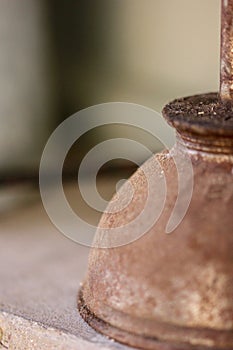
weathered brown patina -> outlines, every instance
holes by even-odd
[[[222,0],[222,17],[221,40],[221,75],[220,94],[223,101],[232,101],[233,97],[233,0]]]
[[[232,75],[225,75],[226,60],[222,65],[220,94],[215,93],[194,96],[173,101],[164,108],[163,114],[166,119],[177,131],[177,142],[171,152],[166,151],[149,159],[129,180],[135,190],[133,198],[129,205],[122,211],[114,214],[106,213],[102,216],[95,239],[95,244],[102,243],[101,227],[109,228],[126,225],[129,220],[133,220],[144,208],[148,192],[145,179],[144,170],[148,174],[157,171],[155,165],[158,161],[166,178],[167,194],[164,209],[159,219],[149,231],[139,239],[130,244],[121,247],[108,249],[93,248],[90,254],[88,272],[79,296],[78,307],[83,318],[95,329],[119,341],[141,349],[178,350],[199,349],[233,349],[233,169],[233,112],[231,100],[232,94],[228,88]],[[179,188],[177,172],[174,157],[181,162],[188,156],[193,166],[194,185],[192,197],[187,213],[181,223],[170,235],[166,234],[166,226],[177,199]],[[233,0],[223,1],[223,37],[232,38],[226,32],[230,27],[229,8],[233,17]],[[118,193],[123,202],[127,196],[128,187],[124,185]],[[150,189],[155,198],[161,195],[156,182]],[[223,39],[223,47],[229,50],[228,39]],[[154,208],[150,206],[149,217],[154,215]],[[185,166],[183,171],[187,176],[187,187],[189,174]],[[222,51],[224,57],[231,57]],[[182,195],[185,200],[186,191]]]

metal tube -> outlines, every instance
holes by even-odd
[[[220,96],[223,102],[233,101],[233,0],[222,0],[222,13],[221,36],[221,67],[220,88]]]

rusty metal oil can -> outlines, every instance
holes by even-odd
[[[165,151],[149,159],[128,181],[135,191],[132,200],[128,206],[118,213],[103,213],[95,239],[95,246],[91,250],[87,275],[79,294],[78,307],[83,318],[95,329],[120,342],[142,349],[182,350],[191,349],[233,349],[233,101],[233,0],[222,1],[222,48],[221,83],[220,92],[193,96],[176,100],[165,106],[163,114],[169,124],[175,128],[177,133],[176,144],[171,151]],[[156,164],[159,163],[166,180],[166,199],[161,216],[149,230],[139,238],[128,244],[108,249],[97,248],[102,239],[108,240],[113,238],[101,235],[101,228],[123,227],[143,210],[148,191],[144,173],[160,175]],[[179,195],[183,204],[187,199],[191,178],[193,186],[187,212],[181,221],[170,234],[167,234],[167,224]],[[127,183],[119,191],[118,196],[122,202],[129,196]],[[154,198],[160,198],[161,194],[160,186],[155,183],[150,189]],[[182,194],[179,191],[179,173],[176,168],[179,162],[183,180]],[[147,211],[148,219],[154,215],[155,207],[151,205]],[[185,159],[189,159],[192,171],[186,166]],[[126,230],[125,235],[134,234]]]

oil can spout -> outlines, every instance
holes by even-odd
[[[222,4],[221,37],[221,58],[220,79],[220,97],[223,102],[233,102],[233,0],[222,0]]]

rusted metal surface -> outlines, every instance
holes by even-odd
[[[211,146],[206,151],[188,150],[193,164],[195,184],[191,204],[183,221],[170,236],[165,233],[166,224],[177,197],[176,167],[171,157],[165,153],[156,156],[145,163],[142,168],[147,167],[152,171],[157,160],[161,163],[167,182],[167,196],[166,203],[162,216],[152,229],[143,237],[129,245],[111,249],[93,249],[90,255],[88,272],[82,292],[82,296],[79,307],[85,319],[96,329],[130,345],[145,349],[204,349],[209,347],[213,349],[233,349],[233,223],[232,219],[233,205],[233,152],[230,154],[212,153]],[[124,226],[131,217],[139,214],[145,204],[147,189],[140,169],[130,180],[137,189],[132,202],[124,211],[118,214],[104,214],[100,223],[100,227]],[[177,155],[182,158],[186,139],[179,136],[179,141],[175,149]],[[127,196],[124,187],[120,193],[122,197]],[[157,196],[158,191],[155,184],[153,196]],[[153,215],[152,207],[148,215]]]
[[[125,203],[129,188],[135,188],[133,199],[123,211],[113,214],[103,213],[95,239],[95,245],[102,241],[101,228],[110,228],[124,226],[140,214],[144,207],[147,199],[147,188],[144,173],[156,173],[158,180],[162,173],[156,170],[156,163],[159,162],[166,180],[167,190],[166,202],[161,216],[149,231],[133,243],[116,248],[106,249],[93,248],[90,253],[88,271],[82,288],[79,294],[78,305],[81,315],[93,328],[119,341],[141,349],[172,350],[204,349],[219,350],[233,349],[233,182],[233,112],[232,103],[225,103],[233,98],[233,55],[232,46],[233,0],[223,0],[221,89],[220,94],[215,93],[193,96],[173,101],[164,108],[163,114],[166,119],[177,131],[177,142],[171,153],[166,151],[149,159],[130,179],[131,186],[124,185],[118,193],[118,197]],[[179,192],[178,175],[173,156],[181,162],[188,156],[191,160],[193,169],[194,183],[192,198],[187,212],[181,223],[170,235],[166,235],[166,226]],[[160,199],[160,190],[156,183],[150,188],[154,197]],[[148,218],[153,217],[155,209],[152,205],[147,212]],[[189,176],[184,164],[182,168],[183,174]],[[185,200],[187,190],[183,190],[181,199]]]
[[[233,101],[233,0],[222,0],[222,19],[221,42],[221,75],[220,94],[222,101]]]

